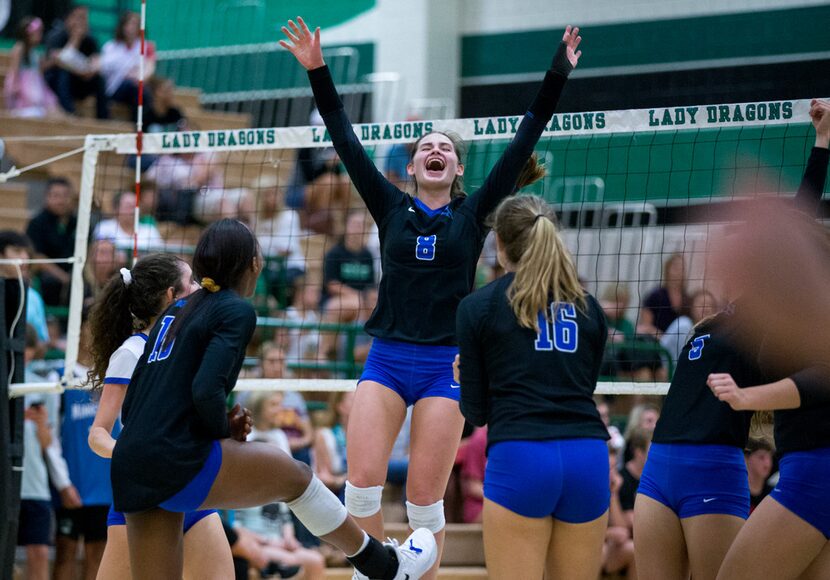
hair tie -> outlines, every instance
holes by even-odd
[[[201,286],[208,291],[212,293],[218,292],[221,288],[213,279],[208,277],[204,277],[201,281]]]
[[[35,17],[26,27],[26,32],[31,33],[41,29],[43,25],[43,21],[39,17]]]
[[[123,282],[126,287],[130,286],[133,280],[130,270],[126,268],[120,268],[120,274]]]
[[[535,216],[534,223],[535,224],[540,218],[544,218],[546,216],[543,214],[538,214]]]

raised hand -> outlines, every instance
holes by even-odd
[[[579,35],[579,27],[572,27],[568,24],[561,40],[566,44],[567,49],[566,54],[571,66],[575,68],[582,53],[581,50],[577,50],[582,39]]]
[[[297,17],[298,24],[291,20],[288,21],[288,27],[284,26],[280,28],[290,42],[280,39],[279,44],[291,53],[306,70],[312,70],[324,66],[324,64],[320,42],[320,27],[316,28],[313,35],[302,18]]]
[[[816,146],[827,148],[830,141],[830,102],[813,99],[811,102],[810,115],[812,123],[816,131]]]

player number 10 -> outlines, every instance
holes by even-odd
[[[578,325],[576,319],[576,309],[573,303],[550,303],[550,318],[545,318],[544,313],[540,312],[538,321],[540,330],[535,341],[535,350],[540,351],[550,351],[554,349],[566,353],[573,353],[577,351],[578,345]]]

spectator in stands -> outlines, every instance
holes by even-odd
[[[106,84],[106,94],[109,99],[127,105],[130,109],[133,121],[137,117],[139,72],[141,56],[140,27],[140,15],[135,12],[125,12],[120,16],[115,30],[114,39],[105,43],[101,52],[100,69]],[[153,43],[145,42],[144,74],[146,79],[153,75],[155,68],[155,47]],[[143,99],[145,107],[151,108],[151,93],[144,86]]]
[[[629,530],[633,530],[634,506],[640,479],[647,457],[653,431],[653,426],[652,429],[637,428],[633,430],[627,440],[627,448],[631,453],[631,458],[625,463],[620,471],[622,482],[619,492],[620,504],[624,513],[626,524]]]
[[[149,78],[147,83],[152,95],[152,100],[150,104],[145,103],[144,114],[144,129],[147,133],[180,131],[187,129],[187,120],[179,108],[175,106],[175,95],[174,90],[175,86],[172,80],[158,75],[154,75]]]
[[[47,580],[49,576],[49,548],[52,536],[52,508],[47,467],[44,457],[45,452],[51,444],[55,436],[51,425],[56,423],[58,407],[56,395],[29,394],[24,397],[24,413],[23,436],[24,448],[17,544],[26,548],[26,580]],[[38,357],[41,349],[36,331],[28,324],[25,337],[24,359],[27,365],[26,380],[37,381],[42,380],[28,368],[31,362]]]
[[[461,486],[463,501],[463,522],[468,523],[481,523],[484,498],[484,478],[486,463],[487,431],[486,427],[476,428],[464,446],[459,448],[460,463]]]
[[[772,472],[774,448],[767,439],[759,438],[750,438],[744,451],[744,455],[747,467],[750,492],[750,514],[772,490],[773,486],[768,482]]]
[[[356,334],[351,354],[356,363],[363,364],[367,360],[373,339],[362,327],[369,318],[377,305],[378,295],[377,289],[373,288],[363,292],[357,317],[354,322],[361,326],[361,330]],[[344,344],[342,352],[346,353]],[[345,343],[346,336],[342,337]]]
[[[88,252],[87,260],[83,271],[85,305],[91,305],[97,297],[99,292],[103,289],[115,273],[127,263],[124,253],[116,248],[112,240],[98,240],[91,243]]]
[[[288,439],[292,456],[296,459],[310,465],[311,461],[311,445],[313,441],[313,431],[305,401],[301,394],[295,391],[275,392],[272,397],[272,402],[278,400],[279,404],[273,403],[272,412],[265,416],[272,428],[278,428],[283,430]],[[273,343],[267,342],[262,345],[260,352],[260,361],[263,379],[279,379],[286,378],[286,358],[285,351]]]
[[[292,305],[286,309],[285,316],[286,321],[305,323],[312,325],[320,323],[320,316],[317,310],[320,304],[321,288],[318,284],[313,284],[305,276],[295,279]],[[320,342],[320,332],[315,328],[307,329],[292,329],[287,332],[286,359],[292,363],[311,362],[317,361]],[[297,376],[314,375],[311,371],[300,370]]]
[[[77,492],[79,500],[77,504],[63,500],[63,505],[57,510],[56,517],[57,524],[54,580],[72,580],[76,577],[78,548],[83,545],[85,578],[96,578],[104,551],[107,535],[107,519],[112,499],[109,471],[109,461],[96,455],[88,445],[88,437],[97,409],[97,404],[88,390],[70,389],[61,394],[61,402],[59,448],[68,468],[69,481]],[[85,382],[92,361],[89,349],[90,336],[85,314],[81,328],[77,363],[74,372],[76,378]],[[60,373],[53,373],[49,379],[58,382]]]
[[[332,394],[329,400],[329,414],[331,418],[329,425],[316,429],[313,451],[313,469],[322,482],[339,497],[341,501],[345,501],[346,463],[346,430],[354,396],[354,392],[346,391]]]
[[[626,577],[630,580],[636,579],[633,538],[628,519],[620,502],[620,491],[623,485],[623,478],[617,470],[616,463],[617,453],[613,447],[609,445],[609,469],[610,495],[608,527],[605,538],[602,555],[602,570],[604,574],[615,574],[625,571]]]
[[[312,182],[318,177],[325,173],[334,171],[339,173],[339,169],[336,154],[332,148],[306,148],[298,150],[293,173],[289,181],[286,198],[287,206],[298,211],[305,208],[306,185]],[[322,126],[324,123],[318,111],[314,109],[309,116],[309,126]]]
[[[117,249],[132,251],[134,245],[136,196],[133,192],[123,191],[116,194],[113,201],[116,217],[99,222],[95,228],[92,236],[94,240],[107,240],[112,241]],[[150,224],[138,223],[137,241],[139,250],[156,249],[164,245],[164,240],[156,227]]]
[[[220,165],[221,155],[202,153],[191,154],[162,155],[145,171],[144,176],[155,182],[159,192],[158,209],[159,220],[171,220],[185,225],[194,222],[207,224],[222,218],[232,218],[251,224],[255,213],[254,199],[246,188],[224,188],[224,174]]]
[[[661,286],[649,292],[643,302],[637,328],[637,332],[641,334],[653,334],[659,338],[667,329],[673,320],[683,314],[688,304],[688,297],[686,293],[685,262],[682,254],[677,253],[670,256],[664,264],[662,281]]]
[[[295,280],[304,275],[306,267],[305,260],[300,244],[303,235],[300,225],[300,216],[296,211],[285,207],[284,192],[278,188],[276,179],[269,176],[261,176],[255,184],[259,199],[260,205],[255,224],[254,231],[258,238],[265,261],[264,273],[269,291],[278,301],[291,302]]]
[[[75,100],[94,95],[96,99],[96,116],[100,119],[109,119],[109,109],[104,80],[100,73],[100,55],[97,42],[89,33],[89,16],[87,7],[79,5],[71,8],[62,23],[55,26],[46,37],[47,57],[49,65],[45,72],[47,82],[57,96],[58,100],[65,111],[72,114],[76,111]]]
[[[31,286],[30,268],[28,263],[19,264],[19,268],[14,265],[0,265],[0,276],[14,280],[21,277],[28,286],[26,301],[26,320],[28,324],[32,325],[37,333],[38,340],[42,342],[49,342],[49,337],[46,316],[45,304],[39,292]],[[0,231],[0,258],[14,260],[30,260],[32,254],[31,243],[25,235],[12,230]]]
[[[406,168],[412,156],[412,149],[413,143],[400,143],[391,146],[386,155],[386,162],[384,172],[386,177],[401,190],[406,191],[410,178],[406,170]],[[416,121],[417,117],[408,117],[406,121]]]
[[[77,219],[74,210],[73,196],[71,186],[66,178],[53,178],[48,181],[43,209],[28,223],[26,233],[33,244],[35,257],[55,259],[72,257],[74,251]],[[45,303],[51,305],[64,305],[68,303],[68,293],[72,266],[68,264],[47,264],[40,267],[40,287]]]
[[[676,318],[669,326],[660,339],[660,344],[665,348],[675,363],[685,345],[694,326],[720,310],[717,299],[711,292],[700,288],[689,297],[689,312]]]
[[[600,397],[596,396],[594,398],[598,412],[603,423],[607,428],[610,439],[608,443],[609,447],[616,453],[619,459],[625,446],[625,440],[618,428],[610,423],[610,411],[608,402]]]
[[[627,285],[620,283],[613,283],[605,288],[600,297],[600,301],[608,326],[608,336],[601,375],[608,376],[623,374],[630,368],[627,364],[627,357],[621,345],[635,339],[635,326],[627,319],[625,315],[630,303],[630,294]]]
[[[36,17],[25,17],[19,23],[17,33],[18,40],[11,49],[9,63],[4,83],[5,106],[13,114],[24,117],[41,117],[58,114],[60,110],[57,98],[47,84],[43,74],[48,60],[43,58],[43,51],[40,46],[43,35],[43,21]]]
[[[411,406],[407,411],[402,427],[393,445],[387,470],[387,482],[396,485],[402,486],[404,494],[406,483],[408,476],[408,471],[410,448],[410,441],[412,414]]]
[[[653,431],[660,416],[660,409],[656,404],[650,403],[640,403],[631,408],[629,414],[624,434],[623,434],[625,441],[629,440],[634,430],[639,429]]]
[[[356,321],[361,308],[361,301],[367,300],[366,292],[375,288],[374,260],[366,245],[367,218],[365,211],[357,210],[348,215],[345,232],[340,242],[326,254],[324,264],[323,296],[322,300],[323,322],[340,324]],[[336,359],[336,333],[322,333],[320,348],[321,355],[328,359]]]

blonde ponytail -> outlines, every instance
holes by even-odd
[[[553,208],[538,197],[527,195],[508,198],[500,204],[495,213],[494,227],[508,260],[516,266],[515,277],[508,292],[508,299],[520,325],[539,331],[538,315],[541,311],[549,319],[548,305],[551,301],[558,303],[575,303],[584,309],[585,293],[579,281],[575,265],[558,231],[556,216]]]

